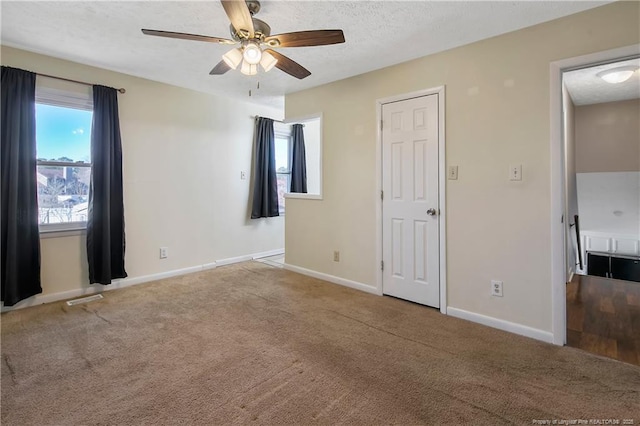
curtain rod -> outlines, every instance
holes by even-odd
[[[305,125],[301,123],[289,122],[280,120],[272,119],[275,123],[276,122],[284,124],[301,124],[304,128],[305,126]],[[250,118],[257,119],[255,118],[260,118],[260,116],[254,115],[256,116],[250,116]],[[261,117],[263,118],[269,118],[267,117]]]
[[[65,78],[49,75],[48,74],[36,73],[36,74],[40,76],[66,81],[80,84],[88,86],[93,86],[93,84],[88,83],[81,81]],[[116,89],[119,93],[123,94],[127,91],[123,88],[118,88],[120,89]]]
[[[286,124],[290,124],[283,121],[281,120],[271,119],[275,122]],[[256,115],[254,116],[250,116],[250,117],[255,119],[257,118],[261,118],[260,116]],[[265,118],[269,118],[267,117],[263,117],[262,118]]]

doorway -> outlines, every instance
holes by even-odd
[[[446,283],[444,191],[444,87],[378,100],[378,112],[380,123],[378,138],[379,146],[378,160],[380,173],[379,238],[378,254],[380,259],[379,292],[385,294],[446,311]]]
[[[551,64],[551,163],[552,201],[551,205],[552,229],[551,259],[552,263],[552,298],[553,316],[552,320],[554,343],[561,345],[567,343],[567,319],[575,322],[575,313],[567,313],[567,298],[575,300],[577,287],[574,280],[572,284],[567,285],[578,272],[584,272],[587,267],[586,251],[588,243],[581,232],[576,232],[578,227],[583,228],[584,223],[578,212],[576,162],[568,156],[575,156],[575,152],[566,149],[565,141],[572,129],[566,127],[567,99],[568,90],[563,84],[563,77],[573,71],[591,68],[597,66],[613,67],[612,63],[638,58],[639,45],[634,45],[608,51],[560,61]],[[611,310],[610,300],[599,305],[598,309]],[[580,217],[579,221],[574,220],[576,215]]]
[[[600,355],[640,365],[640,347],[636,348],[636,339],[640,332],[640,255],[640,75],[640,57],[566,71],[563,75],[564,117],[567,215],[569,222],[566,254],[567,270],[574,275],[568,277],[567,294],[567,345]]]
[[[567,272],[640,282],[640,71],[640,58],[634,58],[567,71],[563,75],[563,97],[565,138],[566,210],[569,223],[567,247]]]

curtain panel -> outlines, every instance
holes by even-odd
[[[265,217],[270,217],[279,216],[278,193],[275,165],[275,149],[274,120],[267,118],[257,117],[255,127],[255,141],[254,162],[253,185],[254,189],[251,218],[254,219]]]
[[[98,85],[93,85],[93,101],[94,107],[91,134],[91,153],[92,169],[89,198],[87,229],[87,251],[90,283],[110,284],[113,279],[128,277],[125,268],[125,238],[123,192],[122,153],[117,94],[116,89]]]
[[[35,92],[36,74],[28,71],[2,66],[1,71],[1,134],[0,138],[1,196],[1,298],[5,306],[12,306],[21,300],[42,292],[40,276],[40,243],[37,192]]]
[[[291,184],[290,193],[307,193],[306,152],[305,154],[304,126],[301,124],[294,124],[292,127],[292,154],[291,177]]]

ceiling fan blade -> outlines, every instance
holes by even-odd
[[[275,66],[286,73],[291,75],[299,79],[303,79],[311,75],[311,72],[306,69],[296,62],[274,50],[270,49],[266,49],[265,52],[267,52],[274,56],[278,60]]]
[[[149,35],[165,37],[179,39],[191,40],[208,42],[224,44],[233,44],[237,43],[234,40],[216,37],[184,33],[165,31],[145,29],[140,30],[145,34]]]
[[[209,74],[212,75],[221,75],[225,73],[231,69],[225,62],[226,61],[222,60],[211,70]]]
[[[319,30],[292,32],[274,35],[265,38],[265,42],[268,43],[273,40],[274,42],[273,47],[293,47],[316,46],[345,43],[343,31],[338,29],[339,30]]]
[[[249,38],[254,38],[254,28],[251,14],[245,0],[221,0],[222,5],[232,25],[239,34],[243,30],[248,33]]]

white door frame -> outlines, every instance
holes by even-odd
[[[565,150],[563,133],[564,129],[562,115],[562,74],[566,71],[638,56],[640,52],[640,44],[637,44],[576,57],[555,61],[550,64],[550,133],[551,189],[551,281],[552,325],[553,343],[557,345],[564,345],[566,341],[566,246],[564,242],[565,229],[562,217],[566,221],[565,203],[566,195],[564,190],[565,182]]]
[[[446,315],[447,309],[446,276],[446,197],[445,126],[445,86],[440,86],[434,88],[383,98],[376,101],[377,125],[376,137],[377,141],[376,150],[376,168],[377,172],[376,193],[376,260],[375,270],[377,294],[383,295],[383,275],[381,267],[383,258],[382,225],[382,202],[381,198],[382,186],[382,133],[380,124],[382,120],[382,108],[383,104],[436,94],[438,94],[438,137],[439,141],[438,150],[439,208],[440,212],[439,219],[439,251],[440,256],[439,263],[440,275],[439,279],[440,301],[440,312]]]

